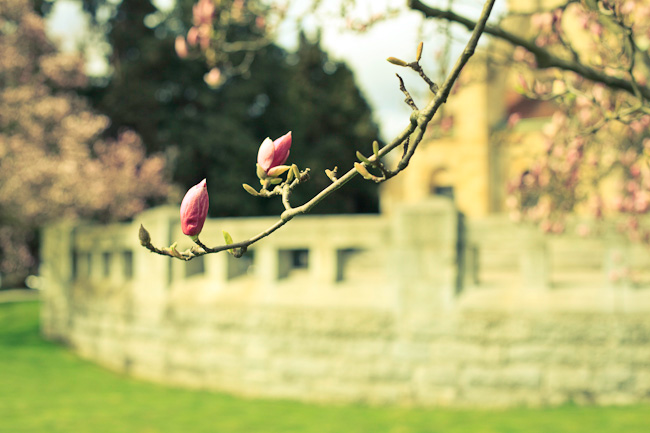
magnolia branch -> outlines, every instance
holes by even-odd
[[[150,235],[144,227],[140,226],[139,237],[141,245],[157,254],[164,255],[187,261],[203,255],[228,250],[234,257],[241,257],[249,246],[275,232],[296,216],[307,213],[324,199],[343,186],[353,178],[360,174],[367,179],[367,167],[376,167],[382,171],[382,177],[370,175],[370,180],[378,182],[384,181],[405,169],[424,135],[427,126],[442,104],[446,102],[449,95],[462,70],[474,53],[481,35],[487,30],[486,24],[496,0],[487,0],[478,21],[472,26],[473,31],[462,53],[444,83],[439,87],[426,77],[419,64],[419,60],[422,48],[421,43],[418,48],[417,61],[410,63],[404,62],[398,65],[409,67],[418,73],[429,86],[435,96],[423,110],[417,110],[414,103],[408,103],[413,109],[408,126],[389,143],[380,149],[377,142],[373,142],[373,155],[367,159],[358,153],[362,163],[358,163],[341,177],[329,174],[332,183],[303,205],[294,208],[289,204],[290,192],[293,188],[309,178],[308,170],[296,173],[298,167],[292,166],[285,182],[281,185],[277,185],[271,192],[263,188],[259,193],[247,185],[243,186],[250,194],[264,196],[281,195],[285,210],[281,215],[279,220],[262,232],[244,241],[235,243],[225,231],[224,236],[227,244],[209,248],[199,240],[198,235],[192,237],[196,245],[184,251],[178,251],[175,244],[169,247],[159,248],[153,245]],[[402,145],[408,148],[393,171],[387,170],[381,163],[380,158]],[[400,86],[406,94],[410,98],[400,78]]]
[[[641,95],[645,100],[650,100],[650,88],[639,85],[633,81],[613,76],[575,61],[564,59],[555,55],[531,41],[493,25],[486,25],[484,31],[486,33],[506,41],[513,45],[523,47],[534,55],[538,67],[544,69],[553,67],[574,72],[592,81],[601,83],[611,88],[622,90],[634,96]],[[422,13],[428,18],[442,19],[460,24],[470,30],[476,28],[477,22],[448,10],[444,10],[426,5],[419,0],[408,0],[409,7]]]

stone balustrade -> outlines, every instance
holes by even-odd
[[[530,227],[516,226],[499,217],[465,223],[448,200],[439,199],[401,208],[388,215],[328,216],[301,216],[255,245],[240,260],[222,252],[186,262],[159,256],[139,246],[138,225],[145,224],[157,246],[167,246],[178,240],[181,250],[191,243],[180,231],[177,208],[164,207],[147,211],[128,223],[109,225],[52,225],[42,235],[43,334],[67,342],[79,355],[133,376],[166,383],[249,395],[324,401],[396,404],[472,406],[551,405],[572,402],[590,404],[623,404],[649,400],[650,392],[650,291],[645,283],[648,252],[614,235],[587,240],[570,234],[549,239]],[[275,218],[209,219],[200,238],[208,245],[221,244],[223,229],[237,241],[251,237],[272,224]]]

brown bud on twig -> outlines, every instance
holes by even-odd
[[[300,183],[308,181],[310,179],[310,175],[309,173],[310,169],[308,168],[307,168],[302,172],[301,172],[299,177]]]
[[[151,244],[151,238],[149,232],[145,229],[143,225],[141,223],[139,230],[139,234],[138,234],[140,242],[142,246],[147,246]]]
[[[420,42],[417,48],[416,57],[416,61],[419,62],[421,58],[423,46],[423,42]]]

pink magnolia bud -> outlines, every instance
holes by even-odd
[[[260,146],[258,153],[257,161],[260,167],[266,172],[275,167],[284,164],[289,155],[292,142],[291,131],[274,141],[271,141],[270,138],[265,139]]]
[[[182,201],[180,209],[181,227],[184,234],[193,237],[198,236],[202,229],[208,213],[209,201],[206,179],[203,179],[200,183],[189,189]]]

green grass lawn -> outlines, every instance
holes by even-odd
[[[650,433],[650,406],[618,407],[566,407],[550,409],[470,410],[383,408],[356,406],[322,406],[283,401],[242,399],[216,393],[181,390],[137,381],[112,373],[80,359],[62,347],[45,341],[39,336],[38,302],[0,304],[0,433],[52,433],[56,432],[77,433],[167,432],[180,433],[221,432],[225,433],[286,432],[320,433],[385,432],[404,433],[427,432],[462,433],[497,432],[553,433],[564,432],[603,432]]]

